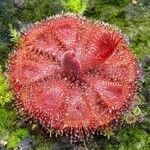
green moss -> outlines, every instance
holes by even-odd
[[[126,31],[130,36],[132,40],[132,47],[135,53],[141,58],[142,58],[147,55],[150,55],[150,41],[149,43],[150,35],[148,34],[146,34],[150,32],[150,27],[149,29],[150,23],[150,14],[145,13],[145,14],[138,16],[141,17],[137,19],[135,18],[134,20],[132,19],[133,22],[131,22],[131,18],[127,19],[128,23],[128,28],[125,29]],[[140,11],[139,9],[138,11]]]
[[[16,128],[16,124],[17,124],[16,120],[17,116],[15,111],[9,109],[3,108],[0,107],[0,141],[3,141],[7,143],[7,148],[10,149],[15,149],[15,148],[21,141],[22,140],[27,137],[29,137],[29,132],[27,128]]]
[[[6,103],[10,102],[13,98],[13,95],[10,89],[8,81],[2,72],[0,74],[0,105],[3,107]]]
[[[13,25],[9,25],[10,29],[10,33],[11,39],[9,40],[15,44],[18,44],[20,41],[20,32],[19,32],[15,29],[11,26]]]
[[[9,136],[9,132],[7,130],[0,127],[0,141],[8,141],[7,140]],[[2,142],[0,142],[0,143],[1,143]]]
[[[145,131],[141,129],[137,128],[129,128],[127,129],[122,130],[117,134],[119,135],[116,135],[119,140],[119,142],[117,143],[112,143],[109,141],[107,141],[104,149],[107,150],[143,150],[141,149],[145,150],[149,150],[150,146],[150,134],[149,134]]]
[[[88,1],[86,0],[61,0],[62,4],[63,5],[65,10],[68,11],[79,14],[83,14],[84,12],[87,8]]]
[[[7,141],[9,137],[11,131],[14,127],[15,123],[15,116],[16,118],[15,112],[11,110],[7,110],[5,109],[0,107],[0,141],[4,141],[2,142],[7,143],[9,142]]]
[[[107,4],[115,5],[116,6],[125,6],[126,5],[131,1],[127,0],[98,0],[100,4],[101,3],[102,3],[106,5]]]
[[[131,128],[127,130],[123,130],[119,132],[119,135],[118,135],[121,141],[121,144],[119,150],[133,150],[134,147],[134,150],[139,150],[143,149],[145,150],[149,150],[150,146],[150,136],[147,132],[146,134],[146,131],[136,128]]]
[[[53,148],[53,144],[49,143],[51,142],[47,143],[42,143],[40,140],[40,143],[38,147],[37,146],[37,150],[55,150]]]
[[[5,68],[6,60],[8,57],[8,53],[11,51],[9,46],[11,45],[5,42],[1,43],[0,41],[0,65],[4,68]]]
[[[14,124],[14,120],[16,116],[14,111],[8,110],[5,109],[0,107],[0,127],[3,128],[8,129],[12,128]]]
[[[124,10],[126,5],[123,4],[122,1],[119,1],[117,2],[123,5],[120,5],[116,3],[115,2],[117,1],[113,1],[110,3],[109,0],[92,0],[94,1],[90,1],[88,7],[87,11],[86,11],[85,15],[93,18],[98,19],[111,23],[113,23],[113,21],[117,19],[116,23],[117,22],[121,20],[122,23],[123,21],[125,16],[125,12]],[[110,4],[113,3],[114,3],[114,4]],[[113,5],[115,4],[117,5]]]
[[[13,147],[13,149],[20,143],[22,139],[27,138],[29,135],[28,131],[25,129],[20,129],[16,130],[16,131],[11,133],[8,139],[8,143],[7,147],[10,149],[12,149]]]
[[[31,0],[33,1],[29,0],[26,0],[26,3],[24,8],[20,9],[16,12],[16,17],[20,20],[24,22],[34,22],[38,21],[47,17],[55,14],[56,13],[60,13],[62,11],[62,7],[60,1],[60,0],[55,1],[51,0]]]

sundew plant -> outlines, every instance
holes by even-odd
[[[150,78],[150,37],[149,33],[150,19],[150,2],[147,0],[88,0],[20,0],[2,0],[0,3],[0,103],[0,149],[6,149],[11,150],[29,148],[27,149],[48,150],[62,149],[111,150],[149,150],[150,148]]]

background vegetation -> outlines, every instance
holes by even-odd
[[[28,142],[27,146],[32,149],[35,144],[34,149],[41,150],[78,150],[126,150],[150,150],[150,0],[79,0],[10,0],[0,0],[0,66],[1,64],[0,73],[0,149],[14,150],[21,143],[26,138],[32,138],[33,142]],[[145,74],[145,79],[141,90],[141,94],[144,95],[145,100],[142,100],[141,108],[143,115],[139,121],[134,127],[129,126],[124,128],[118,132],[113,134],[109,139],[103,136],[95,140],[92,140],[85,143],[72,144],[72,145],[61,142],[58,138],[52,140],[43,136],[42,131],[39,133],[39,127],[35,124],[26,123],[27,120],[18,118],[17,112],[12,105],[13,103],[13,99],[7,79],[4,73],[5,72],[8,55],[12,50],[15,43],[18,42],[18,37],[20,33],[21,29],[32,23],[39,21],[49,16],[63,12],[61,11],[78,13],[92,19],[104,21],[117,26],[125,33],[126,33],[128,42],[131,43],[131,47],[139,59]]]

